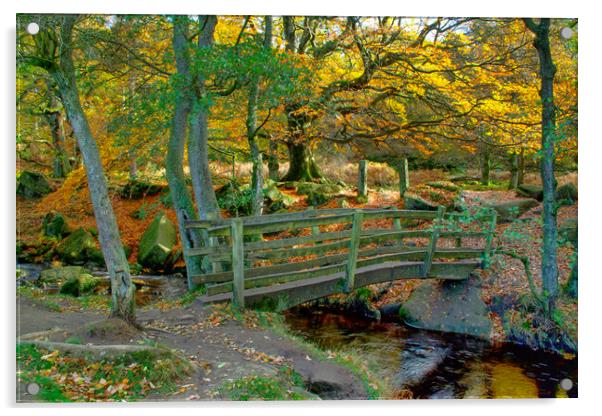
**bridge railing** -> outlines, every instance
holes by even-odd
[[[185,252],[185,259],[194,256],[205,256],[208,262],[213,265],[213,272],[192,277],[193,284],[207,284],[207,296],[231,292],[233,303],[239,307],[244,307],[244,290],[293,282],[341,273],[343,290],[348,292],[354,289],[355,272],[358,268],[394,261],[420,262],[420,278],[431,277],[431,268],[434,260],[482,258],[487,265],[495,223],[495,214],[481,229],[475,230],[448,226],[458,214],[446,212],[441,206],[437,211],[400,210],[396,209],[330,209],[320,210],[310,209],[299,212],[251,217],[187,221],[186,228],[193,230],[203,230],[210,237],[211,245],[204,247],[195,247]],[[438,247],[438,242],[444,239],[454,239],[455,247]],[[462,245],[469,240],[479,240],[480,244]]]

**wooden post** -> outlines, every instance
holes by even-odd
[[[348,259],[346,267],[345,286],[345,292],[349,293],[353,290],[355,282],[355,278],[356,264],[359,250],[359,246],[363,219],[363,212],[360,210],[356,210],[353,215],[352,229],[349,250]]]
[[[493,241],[497,219],[497,212],[493,210],[489,226],[488,234],[486,240],[485,252],[484,253],[483,268],[487,268],[490,266],[491,248]]]
[[[439,236],[440,229],[442,225],[444,215],[446,210],[444,206],[439,206],[437,210],[437,216],[433,223],[433,228],[427,252],[425,256],[423,268],[423,277],[428,277],[432,265],[434,254]]]
[[[359,164],[358,181],[358,197],[366,197],[368,189],[367,186],[367,176],[368,160],[360,160]]]
[[[408,160],[407,158],[403,158],[399,163],[399,168],[398,166],[400,180],[399,181],[400,199],[402,199],[406,191],[410,185],[409,177]]]
[[[233,288],[232,302],[234,307],[241,310],[244,309],[244,257],[243,234],[243,223],[241,218],[233,218],[231,223],[232,251]]]
[[[311,227],[311,231],[312,235],[316,235],[320,234],[320,229],[318,225],[314,225]],[[307,208],[309,209],[307,210],[314,211],[315,209],[315,207],[311,206]],[[317,242],[314,244],[318,245],[322,243],[321,242]]]

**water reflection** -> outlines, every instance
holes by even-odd
[[[382,323],[353,319],[333,313],[319,311],[312,313],[291,311],[287,316],[287,322],[293,331],[327,350],[355,351],[373,361],[382,372],[381,376],[389,381],[393,387],[410,389],[415,398],[443,399],[448,398],[524,398],[547,397],[577,397],[577,360],[565,360],[558,356],[534,351],[511,345],[496,347],[476,338],[411,329],[394,323]],[[560,381],[566,377],[573,381],[573,388],[567,392],[560,387]]]

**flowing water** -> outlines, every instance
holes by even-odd
[[[287,322],[292,331],[325,350],[340,351],[352,351],[364,358],[393,389],[409,389],[415,398],[441,399],[446,398],[522,398],[577,397],[577,360],[566,360],[557,355],[539,352],[513,345],[493,346],[486,342],[472,337],[411,329],[395,323],[382,323],[360,320],[328,312],[318,311],[312,313],[293,311],[287,314]]]

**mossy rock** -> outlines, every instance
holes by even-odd
[[[44,217],[42,224],[42,234],[46,237],[61,239],[67,235],[68,235],[70,231],[65,219],[62,214],[54,212],[48,212]]]
[[[43,270],[40,274],[39,283],[43,285],[46,284],[59,284],[66,281],[78,278],[80,275],[89,273],[84,267],[78,266],[64,266]]]
[[[267,181],[267,186],[263,189],[264,201],[268,212],[272,213],[280,211],[286,209],[290,206],[295,202],[294,198],[280,191],[276,185],[276,183],[272,181]]]
[[[518,195],[534,199],[538,201],[543,201],[543,189],[541,186],[537,185],[526,184],[522,184],[517,187],[517,191],[516,191]]]
[[[578,190],[576,186],[572,183],[568,183],[557,188],[556,193],[556,200],[563,204],[573,204],[578,198]]]
[[[98,265],[104,265],[104,258],[100,249],[98,243],[92,234],[82,228],[78,228],[56,246],[55,252],[62,261],[68,264],[75,264],[94,263]]]
[[[175,226],[167,217],[164,213],[159,213],[144,232],[139,243],[137,260],[139,264],[146,268],[153,270],[170,270],[177,259],[174,255],[173,251],[177,241],[177,231]]]
[[[307,199],[306,200],[308,204],[315,207],[323,205],[330,201],[333,197],[333,195],[310,191],[307,195]]]
[[[578,240],[578,217],[573,217],[575,218],[570,218],[565,221],[560,226],[558,230],[559,236],[564,239],[570,242],[574,245],[576,245]]]
[[[407,302],[403,303],[400,309],[400,316],[403,321],[410,326],[423,329],[465,334],[488,339],[492,325],[488,315],[488,309],[481,297],[481,290],[475,278],[461,281],[427,281],[423,282],[413,290]]]
[[[119,193],[122,198],[127,199],[140,199],[146,196],[150,196],[155,195],[165,190],[167,186],[160,184],[156,184],[142,181],[138,180],[130,180],[126,185],[122,187]]]
[[[81,295],[92,293],[97,286],[101,283],[101,279],[86,273],[82,273],[76,277],[76,276],[71,277],[62,284],[60,289],[60,293],[69,295],[77,297]]]
[[[428,182],[427,185],[433,188],[441,189],[446,190],[452,192],[459,192],[462,188],[459,186],[450,181],[436,181],[434,182]]]
[[[432,203],[421,197],[417,195],[406,192],[404,195],[404,208],[408,210],[430,210],[432,211],[437,210],[437,205]]]
[[[518,199],[510,201],[499,203],[491,203],[486,205],[487,207],[492,208],[497,212],[498,216],[498,222],[509,222],[514,220],[518,218],[530,209],[538,205],[538,200],[527,198],[529,199]]]
[[[28,171],[22,171],[17,180],[16,194],[29,199],[40,198],[52,192],[52,189],[46,177],[40,173]]]
[[[334,195],[338,195],[344,188],[335,183],[324,183],[302,182],[298,182],[296,186],[296,190],[298,194],[308,195],[311,193],[329,194]]]

